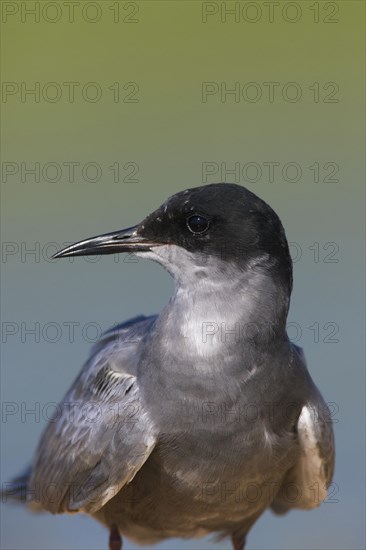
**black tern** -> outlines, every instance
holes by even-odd
[[[8,487],[7,494],[28,501],[32,507],[54,513],[81,512],[89,514],[110,528],[109,546],[111,550],[121,549],[123,535],[145,546],[171,537],[190,538],[213,534],[216,538],[231,537],[234,550],[243,550],[248,531],[268,507],[280,515],[293,508],[312,509],[325,499],[334,471],[334,442],[330,411],[308,372],[302,349],[291,343],[285,330],[292,286],[292,263],[285,233],[279,217],[264,201],[242,186],[224,183],[196,187],[177,193],[136,226],[84,240],[57,252],[54,258],[127,252],[159,262],[175,279],[175,292],[159,316],[137,317],[106,333],[94,349],[42,436],[30,469]]]

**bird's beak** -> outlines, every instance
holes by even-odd
[[[74,256],[81,256],[120,253],[125,252],[127,253],[148,251],[153,247],[159,245],[160,243],[148,241],[147,239],[137,233],[138,225],[126,229],[101,235],[78,242],[61,250],[54,255],[52,259]]]

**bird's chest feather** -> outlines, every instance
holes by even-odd
[[[203,364],[207,360],[208,366],[222,359],[222,357],[243,345],[248,327],[252,319],[255,308],[253,298],[243,291],[236,282],[226,281],[220,285],[207,281],[198,293],[189,288],[182,288],[178,289],[171,304],[167,307],[162,320],[164,327],[164,337],[161,343],[166,354],[174,361],[179,357],[189,363],[194,357]]]
[[[231,519],[240,521],[247,509],[251,513],[268,505],[279,486],[284,473],[288,467],[289,455],[285,452],[276,456],[268,449],[259,453],[259,441],[250,440],[237,431],[225,437],[219,437],[215,434],[202,433],[185,434],[178,438],[167,438],[159,443],[153,457],[154,471],[158,473],[159,485],[164,488],[164,494],[174,507],[177,500],[184,505],[187,515],[191,506],[195,519],[204,523],[208,515],[212,514],[219,518],[225,517],[229,509]]]
[[[154,415],[154,422],[158,425],[159,443],[154,453],[154,471],[159,472],[159,479],[165,479],[167,488],[171,486],[195,499],[208,498],[214,505],[219,505],[222,491],[233,491],[233,499],[237,498],[236,491],[247,492],[247,483],[254,483],[261,487],[268,477],[272,482],[283,475],[284,463],[292,440],[285,434],[281,438],[271,432],[265,413],[251,398],[247,398],[243,387],[235,380],[217,375],[206,376],[205,382],[201,382],[201,375],[197,374],[188,380],[183,377],[177,383],[159,388],[160,394],[159,405],[156,401],[150,408]]]

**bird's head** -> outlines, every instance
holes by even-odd
[[[285,234],[280,219],[271,207],[253,193],[241,186],[233,184],[221,183],[192,188],[178,193],[168,199],[156,210],[150,214],[139,224],[130,228],[101,235],[74,244],[56,253],[55,258],[73,256],[132,252],[139,256],[152,259],[160,263],[178,280],[189,280],[193,283],[197,280],[205,277],[228,276],[235,271],[247,271],[256,266],[271,272],[278,282],[286,286],[290,295],[292,283],[292,264]]]

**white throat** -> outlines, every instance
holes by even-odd
[[[149,258],[163,265],[172,275],[176,282],[176,289],[169,303],[159,317],[169,333],[167,339],[171,345],[176,340],[178,349],[180,342],[190,343],[185,347],[194,356],[206,357],[230,354],[242,340],[251,341],[271,329],[271,322],[275,323],[275,314],[271,320],[271,312],[276,309],[276,287],[269,274],[260,267],[260,258],[244,271],[233,264],[211,256],[190,253],[181,247],[174,245],[166,245],[153,248],[150,252],[138,253],[142,257]]]

